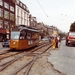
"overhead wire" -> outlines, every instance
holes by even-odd
[[[38,3],[46,16],[47,18],[48,16],[42,6],[38,0],[37,1]]]

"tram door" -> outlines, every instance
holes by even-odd
[[[19,47],[20,49],[24,49],[27,48],[27,42],[26,38],[27,32],[24,30],[20,32],[19,43]]]

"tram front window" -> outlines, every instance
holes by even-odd
[[[11,39],[19,39],[20,33],[21,32],[11,32]]]

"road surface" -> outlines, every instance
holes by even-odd
[[[48,61],[52,63],[53,64],[55,69],[60,70],[58,71],[62,72],[67,75],[75,75],[75,46],[73,46],[69,47],[65,45],[65,39],[64,42],[63,40],[60,46],[60,47],[55,50],[51,50],[50,52],[51,54],[48,59]]]

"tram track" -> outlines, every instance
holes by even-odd
[[[10,52],[10,50],[3,50],[5,51],[0,51],[0,55],[2,55],[6,53]]]
[[[51,46],[51,44],[49,47],[42,52],[41,53],[37,53],[32,60],[31,60],[22,66],[11,75],[15,75],[20,71],[27,66],[28,66],[25,72],[24,71],[24,75],[28,75],[29,72],[31,68],[34,63],[39,57],[39,56],[47,51]]]
[[[16,75],[17,73],[28,65],[31,65],[29,66],[28,66],[27,70],[26,70],[24,75],[28,75],[28,73],[31,67],[41,54],[45,52],[45,51],[44,51],[40,53],[35,52],[37,53],[33,53],[42,47],[46,46],[46,44],[45,44],[41,46],[32,50],[31,51],[26,53],[25,51],[23,54],[24,55],[18,56],[18,57],[7,62],[1,65],[0,66],[0,72],[4,70],[9,66],[18,60],[24,57],[25,56],[35,56],[32,58],[33,59],[29,61],[25,64],[15,71],[12,75]],[[49,44],[48,42],[47,46]],[[51,46],[50,44],[50,46],[49,49]],[[47,47],[46,51],[47,49],[48,49]]]
[[[34,59],[28,67],[27,70],[26,70],[24,75],[28,75],[29,72],[31,68],[34,63],[39,57],[41,55],[47,51],[51,46],[51,44],[49,47],[42,52],[38,54],[34,57]]]
[[[5,58],[13,56],[23,52],[30,53],[31,52],[32,53],[39,49],[40,48],[46,45],[46,42],[45,44],[41,44],[37,47],[33,49],[29,50],[29,52],[28,52],[24,50],[25,51],[19,51],[21,52],[17,51],[18,52],[14,53],[13,54],[14,50],[11,54],[11,50],[7,50],[0,53],[0,60]],[[48,44],[49,44],[49,43],[48,42]]]

